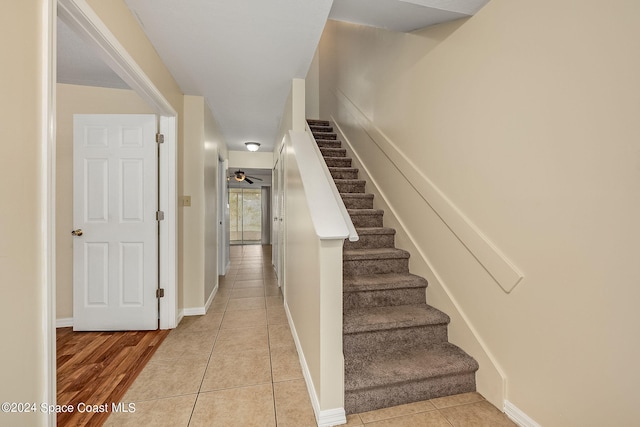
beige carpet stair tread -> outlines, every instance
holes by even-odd
[[[330,122],[328,120],[316,119],[307,119],[307,123],[311,126],[330,126]]]
[[[353,309],[343,314],[343,329],[344,333],[354,333],[368,331],[377,331],[418,326],[444,324],[448,324],[450,320],[449,316],[431,306],[425,304],[415,305],[391,306]]]
[[[362,228],[357,228],[356,230],[359,235],[375,235],[390,234],[394,235],[396,234],[396,230],[392,228],[386,227],[364,227]]]
[[[376,215],[382,215],[384,214],[384,210],[376,209],[347,209],[347,213],[348,212],[350,216],[355,216]],[[365,227],[367,228],[380,228],[382,227]]]
[[[343,280],[343,284],[344,292],[376,291],[390,289],[426,288],[429,283],[422,277],[408,273],[389,273],[387,274],[359,275],[360,276],[346,276]]]
[[[428,283],[426,279],[410,273],[409,264],[410,252],[396,248],[396,230],[385,226],[384,210],[374,208],[374,195],[366,192],[368,183],[360,178],[356,167],[330,121],[307,120],[331,176],[361,239],[354,242],[346,240],[343,246],[343,344],[345,384],[344,405],[347,415],[439,397],[475,391],[475,373],[478,368],[477,362],[458,347],[448,342],[449,315],[427,304],[426,292]]]
[[[314,137],[318,139],[325,140],[334,140],[336,139],[336,135],[334,133],[328,132],[313,132]]]
[[[337,179],[333,180],[337,183],[352,184],[357,184],[366,183],[366,181],[365,180],[355,179]],[[332,157],[335,158],[340,158],[338,157]]]
[[[409,252],[401,249],[393,248],[379,248],[375,249],[359,249],[343,250],[343,257],[345,261],[368,260],[400,259],[408,259],[410,256]]]
[[[476,361],[455,345],[448,343],[440,343],[422,347],[416,347],[399,351],[390,350],[373,353],[369,352],[362,354],[357,358],[345,360],[345,390],[349,391],[404,383],[410,381],[439,377],[452,374],[470,373],[479,369]]]

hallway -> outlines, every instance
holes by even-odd
[[[231,267],[226,276],[221,278],[218,292],[207,315],[185,317],[177,328],[171,332],[123,398],[123,402],[135,402],[135,413],[111,414],[105,426],[236,426],[243,425],[276,426],[291,426],[300,427],[316,425],[295,347],[287,321],[280,292],[271,263],[271,246],[230,246]]]
[[[282,298],[271,263],[271,246],[231,246],[231,267],[226,277],[221,278],[218,292],[207,315],[185,317],[176,329],[172,330],[121,401],[135,404],[135,412],[111,414],[104,426],[223,426],[316,427],[315,419],[293,339],[287,321]],[[506,417],[475,392],[426,401],[349,416],[347,426],[432,426],[455,427],[488,425],[495,426],[514,426]]]

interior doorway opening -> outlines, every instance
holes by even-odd
[[[229,195],[230,225],[230,245],[254,245],[262,243],[262,193],[261,189],[241,188],[229,188]]]

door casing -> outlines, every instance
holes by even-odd
[[[159,128],[164,137],[164,141],[159,148],[159,209],[165,213],[165,220],[160,222],[160,262],[159,277],[160,287],[164,289],[164,297],[160,299],[160,329],[170,329],[176,327],[179,319],[177,291],[177,112],[112,33],[106,27],[87,3],[80,0],[58,0],[58,16],[101,56],[105,63],[145,101],[151,106],[159,117]]]
[[[47,236],[43,251],[46,264],[43,268],[45,302],[42,306],[45,312],[45,353],[41,364],[43,387],[41,402],[56,402],[56,340],[55,267],[56,258],[55,243],[55,146],[56,28],[56,16],[58,16],[98,52],[105,62],[160,115],[159,124],[160,131],[166,138],[160,149],[160,209],[164,211],[166,220],[160,223],[160,236],[162,243],[160,261],[160,284],[165,290],[165,298],[160,299],[160,329],[174,328],[178,322],[177,271],[177,112],[84,0],[49,0],[42,3],[43,23],[41,56],[44,64],[42,78],[42,102],[41,121],[50,125],[42,133],[43,187],[42,201],[43,233]],[[52,411],[45,415],[49,425],[56,425],[56,412]]]

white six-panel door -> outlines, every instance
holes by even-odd
[[[74,330],[150,330],[158,328],[158,305],[156,294],[158,283],[158,227],[156,217],[158,202],[158,174],[157,148],[155,140],[158,119],[153,115],[74,115],[74,232],[73,242],[74,264]]]

